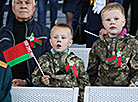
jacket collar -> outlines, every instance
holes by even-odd
[[[105,41],[103,42],[109,41],[113,40],[111,39],[122,40],[130,38],[130,34],[127,34],[125,30],[121,30],[123,31],[119,34],[117,35],[120,35],[112,38],[110,37],[106,34],[100,35],[100,40]],[[124,32],[124,33],[123,34],[123,32]]]
[[[13,32],[14,20],[16,18],[13,19],[9,22],[5,28],[8,30],[11,30],[9,31]],[[26,22],[28,29],[32,29],[34,27],[30,25],[33,25],[34,18],[33,18],[28,21],[30,22]]]
[[[61,54],[65,53],[68,54],[70,52],[68,48],[66,51],[61,52],[57,52],[52,48],[51,50],[52,54],[58,54],[56,53]]]

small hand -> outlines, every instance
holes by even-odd
[[[24,83],[22,79],[13,79],[12,82],[12,86],[24,86]]]
[[[129,84],[129,87],[138,87],[131,81],[129,82],[132,84]]]
[[[103,28],[99,31],[99,35],[102,35],[107,33],[107,31]]]
[[[45,85],[48,85],[50,82],[49,78],[50,80],[50,76],[49,75],[45,75],[41,78],[41,82]]]

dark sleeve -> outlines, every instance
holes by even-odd
[[[78,20],[80,16],[81,13],[82,17],[82,21],[83,21],[85,16],[87,13],[89,5],[89,2],[87,1],[83,1],[82,8],[82,12],[80,11],[81,5],[81,0],[77,0],[76,3],[76,7],[72,21],[72,27],[75,28],[78,23]]]
[[[8,49],[12,46],[11,39],[7,37],[2,36],[5,34],[2,33],[2,29],[0,29],[0,60],[5,61],[4,54],[3,56],[3,51],[7,50]]]
[[[49,41],[50,37],[50,31],[47,27],[46,31],[47,29],[46,33],[47,31],[46,37],[47,35],[47,39],[44,43],[44,47],[43,45],[44,49],[43,52],[44,54],[46,50],[46,52],[50,51],[51,47],[51,45]]]
[[[0,67],[0,102],[11,102],[11,96],[10,92],[12,84],[12,75],[10,67],[8,66],[9,67],[5,69],[5,68]]]

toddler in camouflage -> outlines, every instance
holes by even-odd
[[[84,86],[89,84],[88,76],[84,69],[84,62],[72,52],[68,51],[70,50],[67,48],[71,46],[73,42],[72,37],[73,39],[73,32],[72,28],[68,25],[64,24],[58,24],[52,28],[50,35],[50,41],[52,48],[50,52],[47,52],[38,59],[39,63],[45,75],[43,77],[38,67],[37,66],[32,74],[32,83],[35,85],[46,85],[54,87],[66,87],[70,88],[75,87],[79,87],[80,89],[80,94],[78,95],[81,95],[79,99],[83,100],[83,94]]]
[[[125,21],[124,11],[123,7],[120,4],[116,3],[110,3],[102,9],[101,13],[102,21],[103,24],[105,29],[106,29],[107,33],[103,35],[100,35],[100,39],[97,40],[93,45],[90,51],[89,56],[89,61],[87,71],[88,72],[91,85],[106,86],[138,86],[138,42],[135,38],[135,37],[130,35],[126,33],[126,29],[122,27],[124,27],[126,20]]]

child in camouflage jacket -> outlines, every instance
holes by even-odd
[[[70,88],[75,87],[80,87],[80,93],[81,97],[83,97],[84,86],[89,85],[89,83],[88,76],[84,69],[84,62],[72,52],[68,51],[70,50],[67,48],[71,46],[73,42],[72,38],[73,36],[73,32],[72,28],[68,25],[64,24],[58,24],[52,28],[50,35],[50,41],[52,48],[50,52],[47,52],[39,58],[39,63],[45,75],[43,77],[38,67],[37,66],[32,74],[32,83],[35,85],[46,85],[56,87],[66,87]],[[78,98],[82,101],[83,99],[84,98]]]
[[[125,21],[124,11],[123,7],[120,4],[116,3],[111,3],[106,6],[106,8],[105,6],[101,12],[102,22],[104,26],[108,33],[104,35],[100,35],[100,39],[97,40],[93,45],[90,51],[89,56],[89,60],[87,72],[88,72],[91,85],[106,86],[138,86],[138,41],[132,36],[128,34],[126,34],[126,30],[125,28],[123,29],[124,24],[125,26],[126,19]]]

